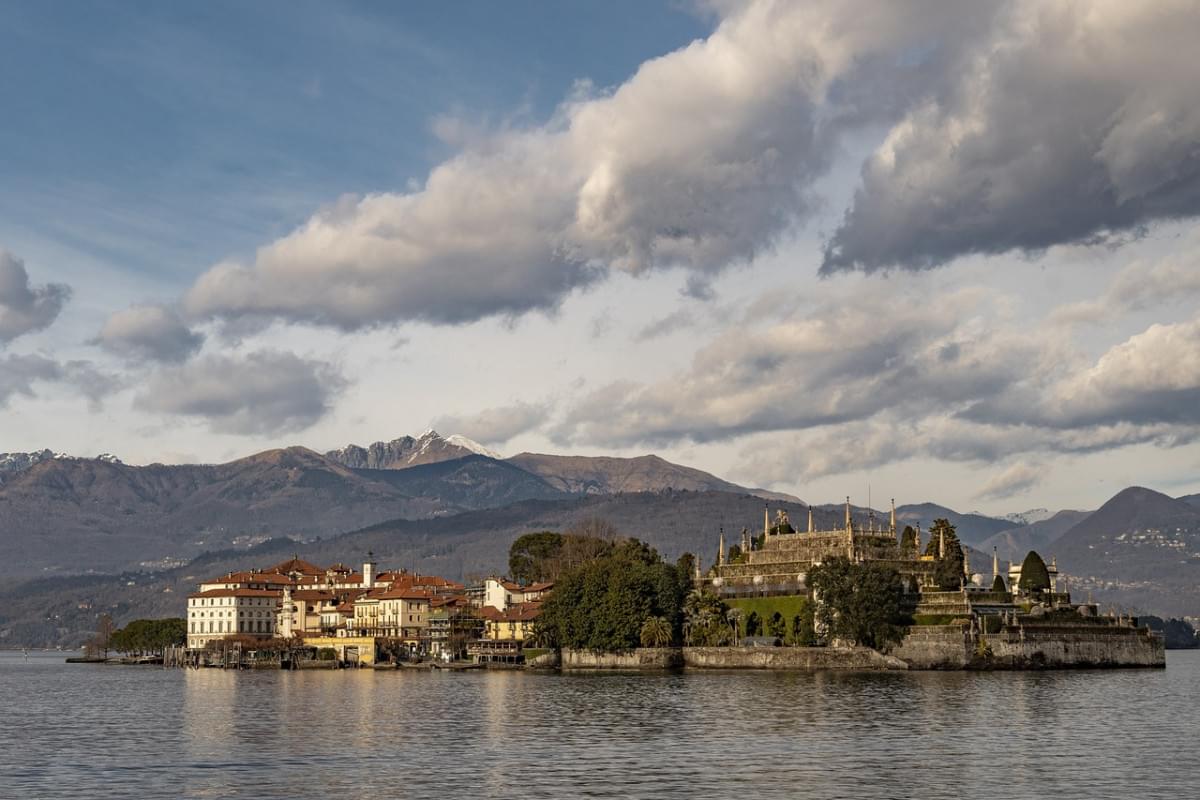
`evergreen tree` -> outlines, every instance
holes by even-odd
[[[1007,592],[1007,588],[1004,579],[1001,575],[997,574],[994,579],[991,589],[992,592]]]
[[[1021,592],[1037,596],[1050,589],[1050,583],[1049,574],[1044,561],[1036,551],[1030,551],[1023,561],[1018,585]]]
[[[817,617],[832,638],[844,639],[869,647],[882,647],[903,637],[901,599],[903,587],[900,575],[893,570],[876,563],[855,564],[842,556],[829,560],[811,570],[808,579],[819,601]]]
[[[630,650],[640,645],[643,626],[649,618],[662,617],[671,630],[669,640],[674,640],[682,620],[682,606],[691,584],[691,575],[684,574],[679,565],[665,563],[654,549],[633,538],[614,543],[607,551],[564,571],[556,583],[555,590],[542,606],[539,635],[561,647],[610,652]]]
[[[964,572],[964,558],[962,546],[957,536],[955,527],[947,519],[939,518],[934,520],[931,530],[931,537],[926,546],[925,555],[938,557],[942,539],[944,534],[945,554],[938,559],[934,575],[935,582],[942,591],[952,591],[960,588],[963,580]]]
[[[816,641],[814,603],[806,602],[800,615],[794,616],[792,622],[792,643],[797,646],[812,646]]]

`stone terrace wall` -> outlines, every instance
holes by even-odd
[[[602,653],[563,649],[561,665],[562,670],[657,670],[684,667],[702,669],[859,670],[908,669],[903,661],[868,648],[814,647],[731,647],[640,648],[624,653]]]
[[[819,647],[684,647],[683,660],[687,668],[718,669],[870,670],[907,669],[906,664],[898,659],[883,655],[872,649],[859,647],[849,648]]]
[[[971,662],[974,651],[974,644],[967,625],[930,625],[911,627],[901,644],[892,650],[891,654],[907,663],[912,669],[966,669]]]
[[[1070,630],[1031,627],[1015,630],[1009,629],[999,634],[982,637],[991,650],[991,666],[1002,668],[1059,667],[1165,667],[1164,640],[1144,630],[1116,627],[1082,627]]]
[[[891,651],[891,655],[903,660],[913,669],[1005,669],[1111,667],[1160,667],[1166,665],[1163,640],[1146,631],[1127,627],[1086,625],[1072,626],[1010,626],[998,634],[972,634],[967,625],[942,625],[938,626],[914,626],[901,644]]]
[[[639,648],[623,653],[606,653],[583,650],[562,649],[561,654],[561,669],[566,670],[601,670],[605,669],[622,670],[667,669],[683,667],[683,656],[680,648]]]

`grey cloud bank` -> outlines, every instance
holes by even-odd
[[[932,267],[968,253],[1000,253],[1013,250],[1038,251],[1060,243],[1096,239],[1158,221],[1195,216],[1200,210],[1200,86],[1195,79],[1194,43],[1200,39],[1200,10],[1194,2],[1027,2],[1006,3],[987,39],[962,54],[957,80],[946,93],[930,96],[906,114],[863,168],[861,186],[827,248],[822,270]]]
[[[94,341],[110,352],[138,361],[145,360],[168,362],[180,362],[195,354],[203,346],[204,336],[189,329],[175,309],[156,305],[134,306],[110,316]]]
[[[32,285],[23,261],[0,248],[0,347],[21,336],[48,327],[58,316],[71,294],[70,286],[63,284]]]
[[[334,368],[321,362],[278,351],[260,351],[241,356],[203,356],[180,366],[166,367],[154,373],[134,404],[144,410],[195,418],[206,423],[216,432],[240,434],[270,434],[302,430],[312,425],[326,413],[335,395],[345,387],[345,380]]]

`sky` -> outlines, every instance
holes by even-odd
[[[218,462],[293,443],[321,450],[436,430],[467,435],[498,451],[630,456],[652,452],[744,484],[790,492],[812,502],[931,502],[998,515],[1037,507],[1092,509],[1129,484],[1178,495],[1200,491],[1200,91],[1191,54],[1200,35],[1200,2],[809,2],[604,2],[597,3],[7,3],[0,12],[0,452],[48,449],[83,456],[112,452],[128,463]]]

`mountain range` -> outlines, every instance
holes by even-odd
[[[565,499],[579,495],[676,490],[728,492],[778,500],[796,498],[742,487],[695,469],[677,465],[654,456],[626,459],[521,455],[505,461],[465,437],[443,437],[431,430],[418,438],[405,437],[364,447],[351,446],[322,455],[302,447],[270,450],[220,465],[127,465],[112,457],[74,458],[49,453],[7,454],[5,480],[0,486],[0,550],[9,556],[0,562],[0,577],[25,577],[162,567],[184,562],[208,550],[251,545],[275,536],[304,540],[343,533],[388,520],[432,518],[531,500]]]
[[[53,635],[66,642],[77,623],[63,623],[100,604],[131,615],[170,605],[199,578],[229,566],[265,566],[297,551],[315,561],[349,561],[372,549],[387,563],[457,577],[503,570],[510,540],[533,529],[562,530],[594,516],[610,520],[622,532],[646,540],[671,558],[687,550],[711,563],[721,527],[732,544],[743,527],[759,530],[764,504],[785,509],[803,526],[808,508],[794,497],[744,487],[652,455],[635,458],[579,457],[525,453],[503,460],[468,439],[431,433],[321,454],[298,446],[272,450],[220,465],[125,465],[114,457],[74,458],[48,452],[0,455],[0,553],[0,577],[9,588],[0,593],[0,638],[36,629],[38,642],[49,636],[45,608],[57,608]],[[1096,511],[1020,512],[1001,519],[927,503],[898,506],[898,522],[929,528],[934,518],[949,518],[969,547],[974,568],[989,574],[993,547],[1005,561],[1022,558],[1030,548],[1054,557],[1076,593],[1092,591],[1099,600],[1158,614],[1200,614],[1200,494],[1175,498],[1136,486],[1120,492]],[[843,505],[814,506],[818,526],[841,525]],[[856,519],[885,521],[887,512],[854,508]]]

